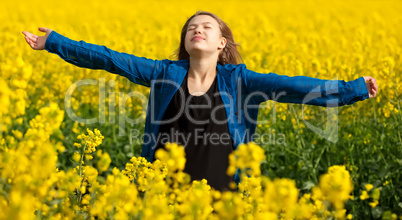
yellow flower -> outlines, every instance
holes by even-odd
[[[367,191],[370,191],[373,187],[373,185],[371,184],[366,184],[365,187]]]
[[[79,162],[81,158],[81,156],[79,152],[75,152],[73,156],[74,157],[72,157],[75,162]]]
[[[81,204],[86,205],[88,205],[91,198],[89,194],[88,194],[84,195],[84,197],[82,199]]]
[[[108,153],[104,152],[106,153],[102,153],[97,163],[97,167],[100,173],[104,172],[104,171],[108,170],[109,166],[111,162],[111,159]]]
[[[369,203],[369,205],[373,208],[375,208],[378,204],[378,200],[374,200],[374,201]]]
[[[84,153],[88,154],[96,151],[96,147],[100,145],[102,143],[102,139],[104,139],[99,130],[95,129],[95,133],[93,132],[88,128],[87,129],[88,135],[82,134],[78,135],[77,138],[78,139],[82,139],[81,144],[75,143],[74,146],[80,148],[82,143],[84,146],[85,144],[85,148]]]
[[[364,190],[363,189],[362,194],[360,197],[361,200],[365,200],[369,198],[369,196],[366,190]]]
[[[253,142],[250,142],[246,144],[240,144],[235,151],[232,152],[229,156],[229,166],[227,172],[228,175],[233,175],[237,167],[242,171],[243,175],[247,174],[257,176],[261,175],[260,164],[265,158],[265,153],[263,149],[259,146]]]
[[[324,196],[334,205],[337,210],[343,209],[343,203],[348,200],[353,189],[352,181],[349,173],[344,166],[333,165],[328,169],[328,173],[321,176],[319,185]]]
[[[165,149],[159,149],[155,154],[155,158],[167,164],[167,167],[170,172],[174,172],[177,170],[184,170],[185,164],[186,163],[185,154],[184,148],[176,143],[168,143],[165,145]]]
[[[21,132],[17,130],[12,130],[12,132],[15,137],[15,138],[20,139],[24,136],[23,135],[22,132]]]

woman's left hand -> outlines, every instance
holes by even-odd
[[[364,78],[366,83],[367,89],[369,93],[369,98],[374,98],[378,92],[378,88],[377,84],[376,79],[372,78],[374,77],[369,76],[365,76],[362,78]]]

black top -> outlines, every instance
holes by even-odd
[[[160,125],[157,142],[156,149],[163,148],[166,142],[175,142],[185,147],[186,158],[186,162],[184,171],[190,175],[192,180],[201,180],[205,178],[210,186],[218,190],[230,190],[229,183],[235,178],[227,176],[226,172],[229,164],[228,156],[233,150],[233,145],[229,134],[225,109],[218,89],[217,76],[208,91],[204,94],[200,96],[194,96],[189,93],[187,85],[187,74],[180,88],[176,92],[168,106],[163,118],[163,122],[171,121]]]

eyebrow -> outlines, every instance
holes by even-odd
[[[208,24],[206,23],[213,25],[211,22],[204,22],[201,24]],[[198,25],[196,24],[192,24],[187,27]]]

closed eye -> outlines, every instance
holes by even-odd
[[[210,26],[204,26],[205,29],[212,29],[212,27]],[[195,29],[196,28],[192,27],[187,30],[187,31],[191,31]]]

